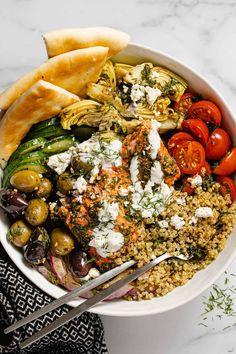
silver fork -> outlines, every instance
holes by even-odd
[[[123,278],[117,281],[104,290],[98,293],[94,296],[73,309],[50,324],[24,341],[19,344],[21,349],[26,347],[55,330],[64,324],[83,313],[108,297],[114,293],[118,290],[122,288],[127,284],[133,281],[146,272],[161,262],[169,258],[177,258],[181,260],[188,260],[192,257],[187,257],[181,254],[177,256],[174,256],[168,253],[165,253],[150,262],[142,267],[137,269],[130,274]],[[10,326],[4,330],[5,333],[9,333],[18,328],[24,325],[32,320],[37,318],[43,314],[48,312],[52,309],[54,309],[61,305],[65,303],[64,299],[68,300],[70,293],[50,303],[44,308],[32,314]],[[135,264],[135,261],[130,261],[127,263],[132,262],[126,268],[126,269]],[[86,287],[87,283],[83,289],[83,291],[89,290]],[[116,275],[122,272],[125,269],[123,269],[118,273],[117,271]],[[97,285],[89,288],[90,290],[98,285]],[[99,284],[103,284],[100,281]]]

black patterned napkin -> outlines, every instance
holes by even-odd
[[[104,339],[104,330],[100,318],[96,315],[88,312],[71,321],[34,344],[24,350],[19,349],[18,343],[22,341],[68,311],[70,307],[66,305],[47,314],[8,335],[4,335],[3,331],[6,327],[52,301],[52,298],[41,291],[22,275],[7,255],[0,244],[0,353],[10,353],[14,354],[33,353],[48,354],[53,353],[62,354],[67,353],[90,354],[104,354],[108,353]]]

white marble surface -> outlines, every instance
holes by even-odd
[[[236,110],[236,73],[235,69],[236,57],[236,0],[230,0],[98,0],[0,0],[0,90],[5,87],[20,75],[42,62],[47,57],[40,34],[48,30],[63,27],[105,25],[121,29],[130,33],[133,41],[153,47],[175,56],[203,74],[216,86],[227,100],[231,107]],[[208,327],[199,324],[202,320],[200,316],[203,310],[203,297],[198,298],[178,309],[161,315],[135,319],[103,317],[106,333],[107,342],[110,354],[127,354],[131,353],[140,354],[224,354],[236,351],[235,327],[224,328],[234,323],[233,318],[225,316],[220,320],[216,313],[206,321]],[[229,272],[236,272],[236,260],[232,265]],[[231,276],[231,284],[236,286],[236,277]],[[219,281],[224,282],[226,274]],[[210,294],[208,290],[205,295]]]

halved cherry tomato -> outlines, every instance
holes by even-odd
[[[202,177],[209,176],[212,174],[212,170],[209,163],[206,161],[205,161],[202,167],[199,172],[199,173]]]
[[[217,182],[221,184],[220,191],[220,193],[224,196],[229,193],[231,198],[232,203],[233,203],[236,197],[236,187],[234,182],[230,177],[226,176],[218,176],[216,180]]]
[[[174,149],[173,154],[174,158],[181,172],[185,174],[195,174],[200,170],[204,163],[205,159],[205,152],[203,146],[199,143],[195,141],[183,141],[179,143],[179,145]]]
[[[222,117],[219,109],[213,102],[205,100],[203,100],[192,104],[188,111],[188,118],[197,118],[202,120],[208,123],[211,123],[217,126],[220,126]]]
[[[211,160],[217,160],[221,158],[225,155],[229,148],[230,144],[230,138],[228,134],[224,129],[220,128],[216,128],[212,133],[208,141],[205,149],[206,155],[207,158]]]
[[[196,119],[186,119],[188,120],[184,120],[182,124],[182,129],[192,134],[195,138],[197,140],[204,146],[205,146],[208,140],[210,135],[209,130],[207,126],[202,120]]]
[[[179,102],[175,102],[174,109],[179,112],[182,113],[186,114],[189,108],[190,108],[193,103],[193,99],[194,95],[193,93],[187,93],[187,92],[183,94],[180,99]]]
[[[176,133],[169,139],[168,144],[168,149],[171,154],[173,153],[173,149],[178,145],[180,141],[193,141],[194,139],[190,134],[183,132],[180,132]]]
[[[229,175],[236,171],[236,147],[233,147],[220,162],[218,166],[212,172],[218,175]]]

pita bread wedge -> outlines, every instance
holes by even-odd
[[[104,47],[94,47],[92,48],[79,49],[62,54],[48,60],[37,68],[25,75],[17,81],[0,96],[0,109],[8,109],[13,102],[36,82],[42,79],[65,89],[75,94],[79,94],[90,82],[96,82],[107,58],[108,48]]]
[[[0,166],[5,167],[6,163],[11,155],[17,148],[21,141],[29,131],[32,125],[41,121],[46,120],[53,116],[57,115],[62,109],[80,100],[79,97],[65,90],[50,83],[41,80],[36,83],[19,98],[15,102],[7,111],[0,122]]]
[[[112,28],[102,27],[91,27],[89,28],[74,28],[62,29],[48,32],[43,36],[47,50],[48,56],[49,58],[66,52],[80,48],[86,48],[96,46],[104,46],[109,48],[108,56],[110,57],[116,54],[122,50],[127,46],[130,39],[129,35],[123,32],[116,30]]]

